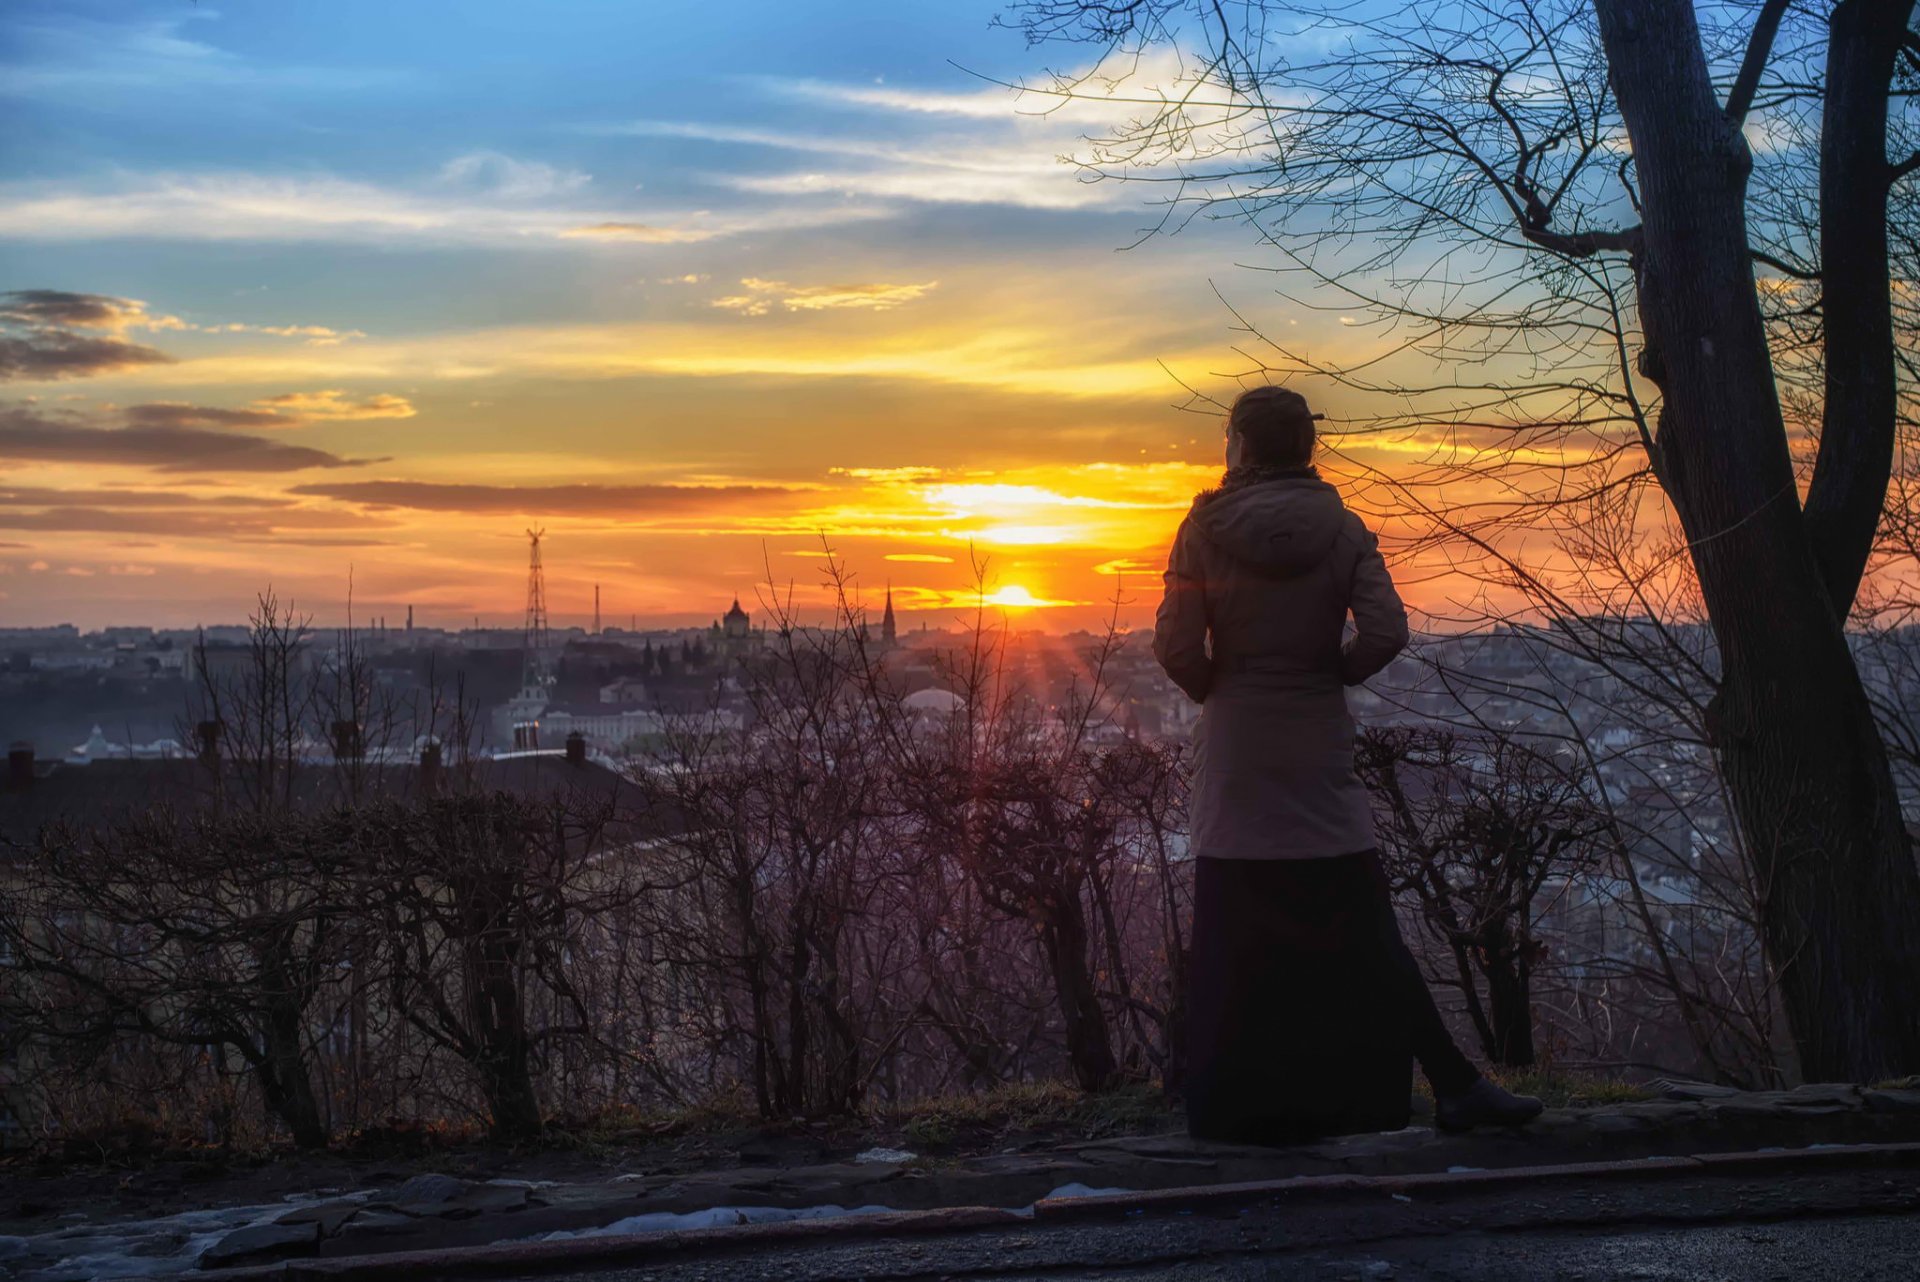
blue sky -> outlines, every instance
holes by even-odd
[[[1049,65],[1080,71],[1090,50],[1029,47],[984,4],[251,3],[13,3],[0,20],[0,289],[97,297],[91,314],[23,294],[7,323],[24,342],[106,355],[12,371],[0,449],[0,607],[26,622],[231,619],[270,580],[325,617],[343,601],[349,567],[362,603],[448,622],[515,614],[519,529],[546,521],[559,615],[602,581],[611,609],[669,621],[703,618],[775,569],[808,582],[823,538],[912,609],[949,610],[965,593],[970,547],[992,556],[998,581],[1073,618],[1091,617],[1119,576],[1150,577],[1187,496],[1214,470],[1218,430],[1179,411],[1179,378],[1230,391],[1232,329],[1209,281],[1261,298],[1234,265],[1255,255],[1246,228],[1203,225],[1122,253],[1155,218],[1149,186],[1087,182],[1059,157],[1126,119],[1128,107],[1017,96],[990,81],[1045,81]],[[1167,85],[1178,75],[1170,55],[1141,69],[1132,84]],[[1294,319],[1338,337],[1335,317]]]

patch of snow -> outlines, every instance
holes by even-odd
[[[0,1251],[14,1277],[21,1282],[89,1282],[93,1279],[129,1279],[174,1277],[194,1271],[200,1255],[221,1238],[239,1229],[269,1223],[287,1213],[288,1203],[329,1200],[309,1196],[272,1203],[193,1210],[150,1219],[107,1222],[69,1227],[45,1234],[9,1240],[23,1243],[23,1248]]]
[[[860,1164],[895,1163],[903,1163],[914,1160],[917,1155],[907,1150],[882,1147],[874,1147],[857,1154],[853,1161]]]
[[[1120,1187],[1093,1187],[1077,1182],[1059,1186],[1048,1194],[1044,1200],[1055,1200],[1126,1194],[1136,1191]]]
[[[1480,1172],[1486,1169],[1481,1167],[1465,1165],[1455,1165],[1447,1168],[1447,1173],[1451,1174]]]
[[[578,1230],[560,1230],[538,1235],[531,1240],[547,1241],[665,1231],[736,1226],[888,1213],[895,1208],[869,1204],[853,1208],[830,1205],[795,1208],[755,1206],[715,1207],[693,1212],[656,1212],[629,1217],[607,1225]]]

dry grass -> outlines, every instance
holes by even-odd
[[[897,1133],[911,1146],[937,1150],[985,1147],[1018,1138],[1092,1139],[1116,1135],[1160,1133],[1184,1128],[1183,1117],[1156,1087],[1130,1086],[1091,1095],[1061,1081],[1007,1085],[980,1092],[918,1102],[874,1116],[873,1121]]]

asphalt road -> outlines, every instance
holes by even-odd
[[[729,1282],[992,1277],[1007,1281],[1124,1278],[1187,1282],[1254,1279],[1466,1280],[1724,1282],[1773,1279],[1911,1282],[1920,1276],[1920,1169],[1908,1165],[1788,1174],[1565,1181],[1513,1191],[1429,1191],[1414,1199],[1383,1194],[1138,1212],[1115,1217],[1042,1219],[1020,1226],[889,1236],[855,1233],[807,1242],[708,1247],[659,1259],[537,1275],[585,1282]]]

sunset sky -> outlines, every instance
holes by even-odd
[[[527,524],[542,523],[554,622],[585,623],[599,582],[608,622],[704,623],[772,573],[815,609],[823,537],[874,594],[890,583],[908,622],[945,623],[969,590],[969,545],[1036,625],[1071,628],[1095,618],[1122,572],[1136,622],[1155,604],[1164,545],[1192,493],[1218,476],[1219,425],[1186,411],[1176,377],[1223,399],[1246,364],[1216,287],[1306,344],[1342,341],[1337,314],[1288,310],[1243,264],[1260,254],[1244,225],[1202,222],[1127,250],[1156,219],[1152,184],[1089,183],[1058,158],[1132,109],[1016,95],[993,84],[1076,70],[1074,48],[1028,49],[988,3],[528,3],[524,0],[279,0],[196,5],[183,0],[14,1],[0,20],[0,289],[0,564],[0,617],[11,624],[236,621],[268,582],[328,623],[344,612],[350,573],[357,612],[454,627],[521,617]],[[1142,65],[1128,93],[1178,78],[1171,59]]]

